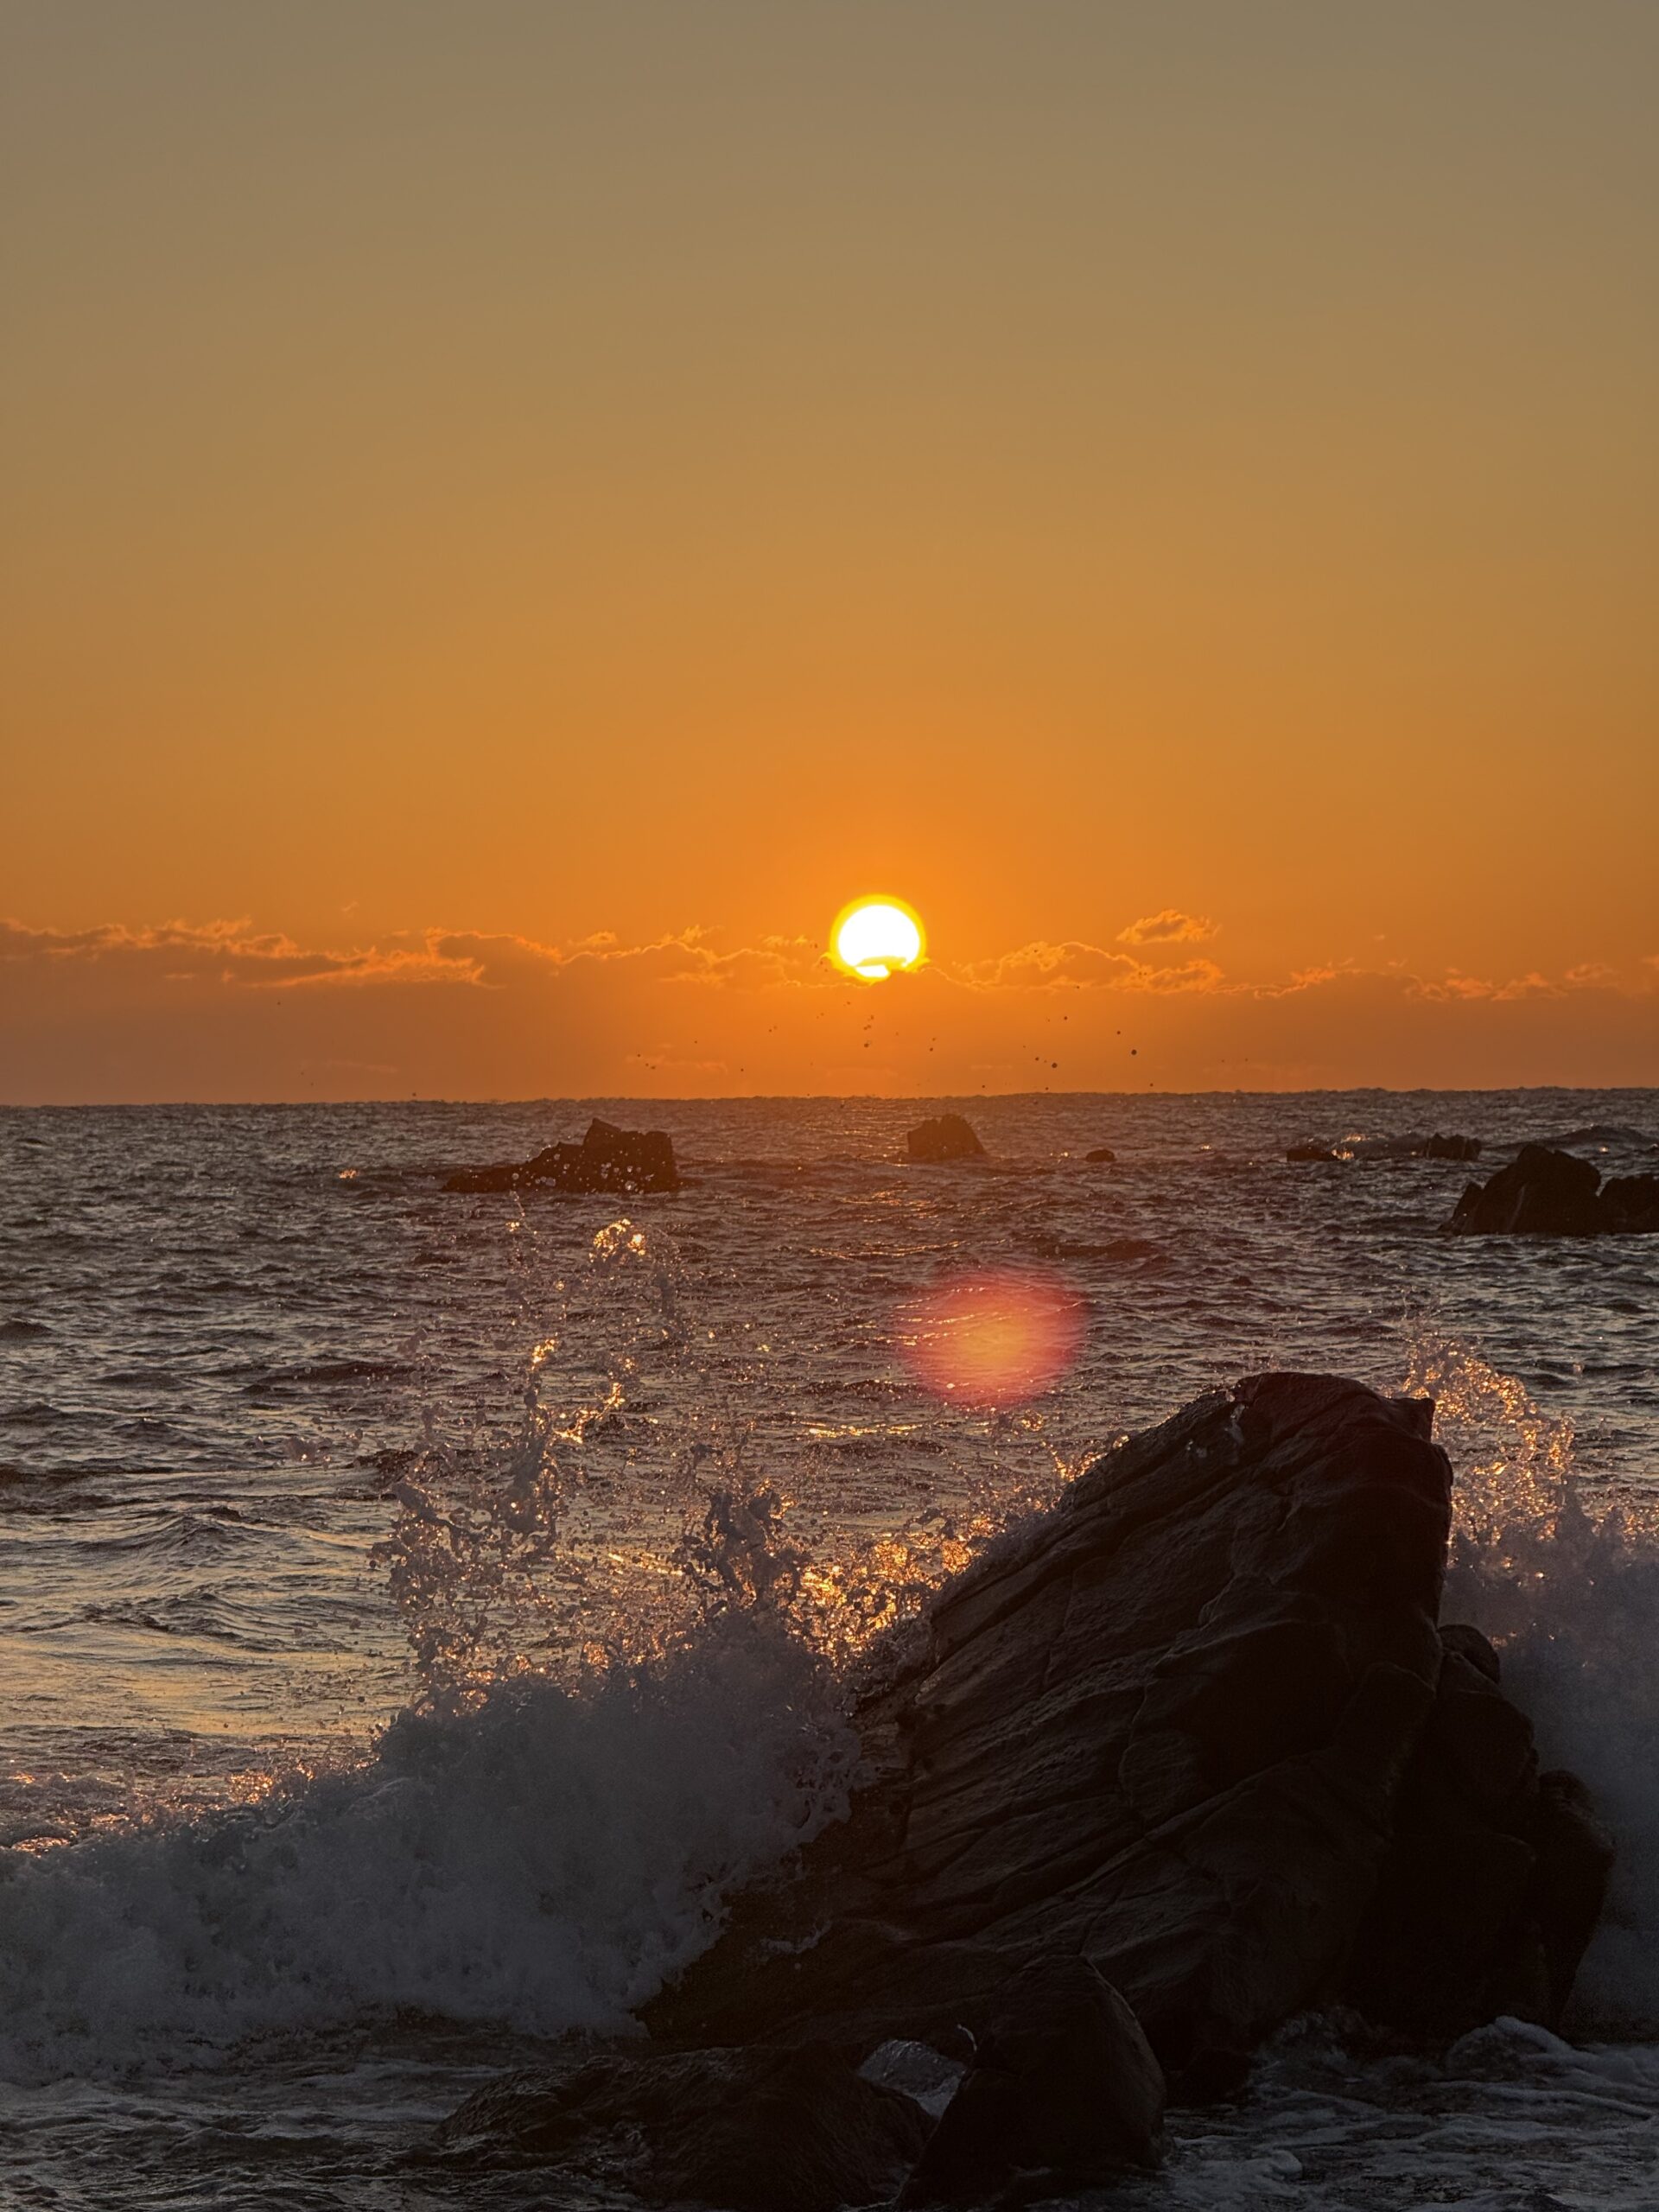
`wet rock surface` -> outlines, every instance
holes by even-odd
[[[982,1157],[985,1150],[976,1131],[964,1117],[953,1113],[947,1113],[918,1124],[906,1134],[906,1157],[914,1161],[936,1162]]]
[[[480,1193],[502,1192],[537,1185],[573,1192],[634,1194],[675,1191],[682,1186],[671,1139],[665,1133],[626,1131],[594,1118],[579,1143],[560,1142],[546,1147],[526,1162],[457,1171],[443,1185],[447,1192]]]
[[[1602,1178],[1594,1165],[1567,1152],[1541,1145],[1526,1145],[1510,1165],[1496,1173],[1484,1185],[1468,1185],[1446,1225],[1455,1233],[1476,1235],[1537,1235],[1573,1236],[1659,1233],[1659,1174]]]

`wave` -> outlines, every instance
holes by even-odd
[[[611,1669],[578,1693],[535,1677],[499,1685],[474,1711],[403,1715],[363,1766],[276,1789],[258,1803],[170,1828],[93,1840],[40,1855],[0,1854],[0,2062],[11,2077],[29,2080],[200,2056],[256,2032],[312,2029],[404,2008],[538,2033],[626,2029],[632,2012],[713,1938],[726,1899],[844,1810],[856,1748],[824,1669],[774,1621],[732,1612],[651,1669]]]

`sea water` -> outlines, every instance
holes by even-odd
[[[612,2031],[713,1937],[731,1894],[840,1815],[857,1777],[848,1688],[902,1640],[930,1591],[1015,1516],[1043,1507],[1097,1449],[1214,1385],[1268,1366],[1313,1367],[1433,1394],[1460,1479],[1447,1618],[1474,1618],[1497,1637],[1547,1758],[1586,1774],[1622,1841],[1615,1896],[1563,2039],[1499,2021],[1433,2063],[1385,2051],[1342,2018],[1294,2023],[1236,2106],[1173,2116],[1167,2171],[1135,2193],[1146,2206],[1629,2207],[1659,2205],[1659,1239],[1484,1241],[1439,1233],[1460,1188],[1523,1139],[1562,1137],[1614,1173],[1653,1168],[1659,1095],[1537,1091],[1196,1097],[1050,1096],[963,1101],[988,1156],[955,1168],[906,1165],[903,1130],[939,1103],[842,1100],[45,1110],[0,1112],[0,2203],[67,2207],[521,2207],[594,2203],[545,2172],[454,2181],[419,2156],[432,2124],[481,2080],[572,2028]],[[1087,1326],[1071,1371],[1041,1399],[988,1413],[925,1393],[903,1353],[913,1301],[963,1270],[1035,1275],[1081,1299]],[[524,1157],[594,1114],[672,1134],[687,1188],[632,1200],[445,1193],[450,1167]],[[1486,1141],[1476,1166],[1384,1156],[1369,1140],[1441,1129]],[[1293,1166],[1286,1146],[1310,1137],[1354,1156]]]

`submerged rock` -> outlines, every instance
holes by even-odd
[[[1484,1185],[1467,1185],[1446,1226],[1456,1233],[1480,1235],[1540,1235],[1586,1236],[1605,1234],[1659,1233],[1659,1175],[1610,1178],[1605,1185],[1592,1163],[1553,1147],[1529,1144]]]
[[[1102,1146],[1090,1150],[1084,1154],[1086,1164],[1113,1164],[1117,1157],[1114,1150],[1109,1147]]]
[[[1236,2082],[1250,2049],[1294,2012],[1348,1994],[1356,1951],[1389,1885],[1402,1817],[1437,1707],[1445,1652],[1435,1624],[1449,1522],[1450,1468],[1431,1437],[1427,1400],[1389,1400],[1338,1378],[1274,1375],[1205,1399],[1085,1470],[1057,1508],[972,1566],[931,1608],[924,1647],[897,1681],[867,1697],[858,1713],[871,1780],[845,1825],[818,1838],[788,1887],[748,1899],[723,1938],[647,2012],[653,2032],[684,2043],[829,2037],[850,2046],[988,2031],[1012,1977],[1045,1959],[1081,1957],[1122,1993],[1179,2094],[1198,2094]],[[1543,1911],[1533,1886],[1544,1834],[1527,1780],[1520,1752],[1491,1849],[1516,1870],[1509,1904],[1483,1916],[1459,1958],[1459,1995],[1512,1981],[1520,1923]],[[1478,1806],[1497,1732],[1530,1741],[1525,1720],[1490,1683],[1489,1735],[1433,1734],[1433,1758],[1470,1781]],[[1560,1991],[1534,1992],[1536,2016],[1554,2018]]]
[[[1423,1159],[1459,1160],[1477,1159],[1484,1147],[1481,1139],[1459,1134],[1438,1132],[1392,1137],[1354,1135],[1334,1145],[1306,1141],[1287,1148],[1286,1160],[1292,1164],[1332,1161],[1366,1161]]]
[[[526,1162],[455,1172],[442,1185],[449,1192],[494,1192],[540,1185],[566,1192],[633,1194],[677,1190],[681,1185],[671,1139],[665,1133],[624,1131],[596,1117],[578,1144],[556,1142]]]
[[[984,1147],[972,1126],[960,1115],[947,1113],[913,1127],[906,1136],[907,1155],[912,1160],[936,1162],[983,1156]]]
[[[841,2052],[810,2047],[664,2052],[622,2044],[594,2054],[577,2053],[552,2069],[515,2074],[474,2094],[436,2131],[435,2152],[453,2163],[484,2166],[557,2164],[563,2173],[662,2203],[691,2202],[737,2212],[836,2212],[836,2207],[890,2199],[925,2145],[935,2123],[918,2101],[859,2076]]]

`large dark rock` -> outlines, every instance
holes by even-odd
[[[1582,1784],[1566,1774],[1539,1775],[1530,1724],[1501,1694],[1498,1656],[1475,1630],[1459,1624],[1441,1630],[1444,1656],[1433,1712],[1417,1749],[1397,1809],[1394,1842],[1349,1972],[1350,1999],[1375,2022],[1446,2041],[1503,2012],[1556,2026],[1601,1908],[1613,1856],[1612,1843],[1596,1821]]]
[[[1019,2175],[1026,2195],[1048,2196],[1111,2182],[1128,2167],[1154,2167],[1160,2156],[1165,2090],[1163,2075],[1130,2008],[1088,1962],[1074,1955],[1037,1960],[1001,1992],[968,2069],[904,2190],[901,2204],[981,2204]]]
[[[858,2076],[842,2053],[811,2047],[664,2052],[621,2044],[590,2056],[578,2052],[550,2069],[511,2075],[474,2094],[437,2130],[434,2151],[446,2162],[482,2167],[557,2165],[563,2177],[658,2202],[694,2202],[736,2212],[833,2212],[842,2205],[890,2200],[924,2147],[934,2124],[919,2103]]]
[[[864,2051],[889,2038],[993,2034],[1007,1985],[1038,1961],[1081,1958],[1122,1993],[1180,2095],[1226,2088],[1259,2040],[1300,2009],[1369,1993],[1382,2012],[1413,2009],[1375,1969],[1380,1913],[1432,1980],[1447,1914],[1439,1905],[1417,1920],[1400,1909],[1455,1802],[1463,1856],[1443,1870],[1478,1907],[1420,2020],[1436,2028],[1525,1980],[1517,1964],[1535,1923],[1549,1972],[1514,2005],[1553,2018],[1571,1974],[1570,1911],[1542,1904],[1539,1884],[1574,1898],[1575,1927],[1594,1923],[1584,1834],[1548,1834],[1561,1796],[1536,1781],[1527,1725],[1465,1648],[1447,1653],[1435,1626],[1449,1520],[1450,1468],[1431,1438],[1428,1401],[1389,1399],[1338,1378],[1276,1375],[1206,1398],[1089,1467],[1053,1510],[995,1547],[935,1601],[919,1648],[896,1678],[867,1695],[857,1713],[871,1779],[845,1824],[820,1836],[789,1882],[742,1902],[726,1936],[646,2012],[653,2033],[682,2044],[827,2040]]]
[[[960,1115],[947,1113],[914,1127],[906,1135],[906,1154],[912,1160],[936,1162],[983,1156],[984,1147],[971,1125]]]
[[[632,1194],[673,1191],[681,1187],[671,1138],[664,1132],[627,1132],[594,1118],[579,1144],[555,1143],[524,1163],[458,1171],[442,1186],[450,1192],[493,1192],[540,1185],[570,1192]]]
[[[1485,1185],[1467,1185],[1446,1226],[1463,1234],[1576,1236],[1659,1232],[1659,1177],[1646,1175],[1610,1179],[1604,1187],[1596,1166],[1566,1152],[1538,1145],[1526,1145],[1510,1165],[1496,1173]]]

